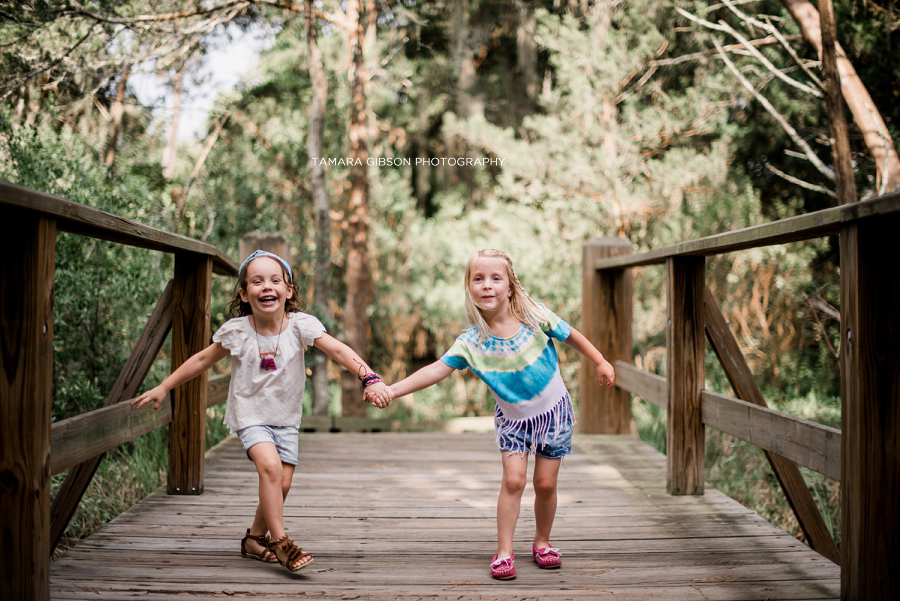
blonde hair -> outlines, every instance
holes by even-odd
[[[469,286],[477,260],[481,258],[498,258],[504,261],[510,286],[510,299],[509,308],[512,315],[531,329],[540,330],[542,323],[546,322],[546,317],[542,307],[526,293],[516,276],[511,259],[507,253],[496,249],[481,249],[470,256],[466,269],[464,285],[465,289],[465,308],[467,323],[476,327],[483,338],[489,335],[489,328],[471,293]]]

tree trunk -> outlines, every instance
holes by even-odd
[[[840,78],[837,67],[836,38],[836,25],[832,0],[818,0],[821,19],[823,71],[825,77],[827,110],[829,117],[829,126],[839,204],[848,204],[856,202],[856,190],[852,163],[848,129],[844,113],[844,104],[840,89]]]
[[[450,7],[450,32],[453,61],[455,66],[456,86],[451,109],[460,119],[467,119],[484,114],[485,108],[484,94],[474,93],[478,79],[476,64],[479,43],[472,30],[484,28],[484,24],[479,22],[472,23],[470,12],[472,8],[470,0],[452,0]],[[474,169],[468,165],[438,165],[435,173],[438,180],[449,186],[459,182],[467,187],[467,211],[481,206],[483,199],[483,189],[475,184]],[[442,132],[444,144],[440,152],[447,156],[469,156],[472,152],[464,138]],[[512,105],[517,105],[519,101],[515,100]]]
[[[318,161],[312,159],[322,159],[325,108],[327,99],[327,79],[324,71],[321,54],[318,48],[314,0],[306,0],[306,33],[309,56],[309,69],[313,92],[308,139],[308,156],[310,160],[310,176],[313,198],[313,207],[316,236],[316,258],[314,278],[313,313],[322,318],[329,314],[329,305],[331,269],[331,227],[329,199],[325,185],[324,166]],[[327,357],[321,350],[313,349],[312,402],[312,415],[327,415],[329,405],[327,363]]]
[[[857,126],[863,134],[864,141],[876,165],[876,188],[879,194],[900,188],[900,161],[884,122],[875,105],[839,43],[835,43],[837,69],[840,77],[842,93]],[[821,57],[823,48],[819,14],[815,7],[807,0],[782,0],[801,28],[805,40],[813,46]]]
[[[592,27],[591,42],[595,52],[602,52],[607,43],[612,25],[612,13],[614,9],[612,0],[600,0],[595,3],[591,13]],[[616,129],[617,120],[615,100],[608,91],[603,97],[600,117],[604,133],[604,138],[602,146],[606,155],[611,159],[617,156]]]
[[[118,140],[123,128],[124,106],[124,99],[128,80],[130,73],[130,66],[128,66],[124,72],[118,85],[117,90],[116,97],[111,106],[110,111],[110,116],[111,120],[106,150],[105,161],[108,176],[112,176],[117,150]]]
[[[368,230],[369,224],[367,166],[367,123],[365,87],[368,77],[363,55],[365,29],[363,21],[364,11],[364,0],[350,0],[347,5],[348,21],[351,25],[350,45],[352,58],[349,74],[351,94],[351,115],[349,131],[352,163],[350,171],[350,197],[348,209],[348,229],[349,247],[346,260],[346,278],[347,294],[343,314],[345,342],[358,353],[364,360],[368,362],[367,341],[368,320],[366,311],[369,303],[370,279],[368,249]],[[342,415],[347,416],[364,416],[366,412],[356,373],[344,371],[342,375]]]
[[[530,113],[536,105],[540,86],[540,80],[537,70],[537,44],[535,40],[536,26],[536,18],[533,3],[522,3],[517,5],[519,18],[517,24],[516,34],[517,42],[517,70],[522,79],[522,87],[524,91],[525,110]]]
[[[477,75],[470,45],[469,18],[469,5],[467,0],[452,0],[450,8],[450,22],[453,62],[456,67],[456,101],[453,107],[454,113],[462,119],[484,112],[484,102],[482,98],[472,95],[471,92],[477,80]]]
[[[173,92],[173,113],[163,165],[163,175],[168,181],[174,178],[176,164],[178,127],[180,116],[183,93],[183,81],[185,73],[185,68],[183,65],[176,73]]]

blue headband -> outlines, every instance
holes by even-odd
[[[289,283],[293,283],[293,277],[291,268],[285,260],[276,254],[262,250],[256,250],[248,256],[240,266],[238,273],[238,279],[242,276],[247,265],[254,259],[261,257],[269,257],[279,262],[286,271],[289,277]]]

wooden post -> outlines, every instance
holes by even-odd
[[[900,223],[900,216],[894,214],[862,221],[843,227],[840,233],[842,440],[841,461],[841,596],[842,600],[900,599],[900,581],[896,577],[897,559],[900,555],[900,516],[896,505],[900,487],[900,329],[900,250],[894,238]]]
[[[205,444],[206,406],[208,375],[204,373],[172,391],[173,419],[169,432],[169,455],[167,489],[169,494],[201,494],[203,490],[203,479]],[[212,260],[208,257],[184,253],[178,253],[175,258],[175,263],[172,338],[172,365],[173,371],[192,355],[208,346],[210,342],[210,307]]]
[[[627,239],[611,237],[595,238],[588,239],[583,249],[583,294],[581,331],[600,351],[610,363],[620,360],[632,363],[632,277],[630,269],[614,269],[598,271],[594,267],[597,261],[604,258],[632,253],[632,245]],[[631,397],[628,392],[615,387],[609,388],[599,382],[594,364],[582,356],[581,362],[579,416],[579,427],[584,433],[626,434],[631,431]]]
[[[667,437],[667,491],[674,495],[699,495],[704,493],[704,463],[705,443],[700,394],[705,384],[705,333],[703,312],[705,281],[705,257],[685,256],[667,259]]]
[[[55,260],[56,221],[28,211],[4,208],[1,216],[8,227],[0,238],[0,255],[7,258],[0,272],[0,297],[3,301],[0,327],[0,345],[2,356],[2,376],[0,380],[0,516],[0,599],[49,599],[50,509],[50,470],[53,352],[53,287]]]

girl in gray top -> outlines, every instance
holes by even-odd
[[[252,523],[241,543],[242,556],[266,562],[278,562],[293,572],[309,565],[314,559],[288,538],[283,525],[283,503],[290,489],[293,474],[298,461],[298,437],[305,380],[304,350],[312,345],[321,350],[346,369],[357,372],[372,404],[385,407],[392,398],[385,385],[351,348],[328,335],[319,319],[301,312],[303,308],[289,263],[275,254],[259,250],[251,254],[240,266],[235,296],[230,305],[231,314],[240,316],[226,322],[213,337],[213,343],[187,360],[160,384],[132,401],[134,407],[139,408],[152,402],[155,412],[170,390],[201,374],[227,355],[231,355],[231,378],[225,416],[225,424],[239,436],[249,457],[255,464],[260,478],[259,503]]]

